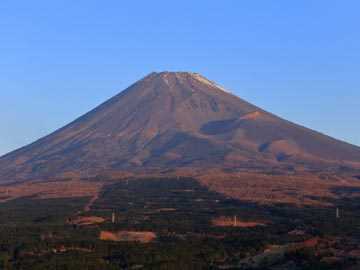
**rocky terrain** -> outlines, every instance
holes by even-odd
[[[152,73],[101,105],[68,125],[30,145],[8,154],[0,158],[0,181],[9,183],[18,181],[97,176],[102,174],[117,175],[127,172],[161,172],[165,170],[181,170],[194,171],[198,169],[218,168],[222,170],[243,171],[284,172],[323,171],[340,172],[349,171],[360,166],[360,148],[337,140],[282,119],[251,104],[226,91],[215,83],[196,73],[178,72]]]

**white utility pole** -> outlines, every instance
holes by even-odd
[[[115,224],[116,222],[116,216],[115,211],[113,211],[112,216],[112,223]]]
[[[340,217],[340,212],[339,208],[336,208],[336,218],[339,219]]]

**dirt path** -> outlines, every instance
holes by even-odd
[[[84,212],[88,212],[90,211],[92,206],[99,197],[99,193],[96,193],[89,201],[85,206],[84,208]]]
[[[227,265],[219,266],[219,269],[244,269],[242,268],[249,269],[257,269],[261,268],[261,269],[265,268],[282,260],[288,253],[295,252],[302,249],[315,247],[319,242],[319,237],[314,237],[303,242],[297,243],[292,243],[284,245],[272,247],[257,255],[246,258],[241,260],[239,264],[235,265]]]

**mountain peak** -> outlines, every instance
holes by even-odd
[[[198,74],[194,72],[184,71],[162,71],[160,72],[153,72],[150,74],[156,74],[160,76],[170,75],[177,76],[185,76],[193,74]]]
[[[154,79],[158,78],[164,81],[168,84],[172,79],[172,81],[176,81],[182,83],[188,83],[195,82],[206,85],[208,87],[217,89],[227,93],[229,93],[230,92],[223,87],[199,73],[195,72],[183,71],[163,71],[161,72],[153,72],[149,74],[149,75],[145,77],[145,80]]]
[[[245,168],[266,170],[275,166],[321,168],[334,164],[360,165],[360,149],[284,120],[266,112],[234,95],[229,94],[214,82],[195,72],[173,72],[165,71],[160,73],[153,72],[118,95],[68,125],[30,145],[20,149],[0,158],[0,181],[14,181],[24,179],[40,179],[68,175],[83,176],[86,172],[95,175],[111,171],[119,172],[189,168],[207,168],[214,167],[243,170]]]

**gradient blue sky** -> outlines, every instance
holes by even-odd
[[[360,145],[360,19],[359,15],[360,1],[314,0],[294,1],[285,0],[269,1],[211,0],[153,1],[38,0],[26,1],[2,0],[0,4],[0,155],[24,145],[62,126],[122,90],[130,84],[152,71],[191,71],[198,72],[226,87],[239,96],[285,118],[354,144]]]

